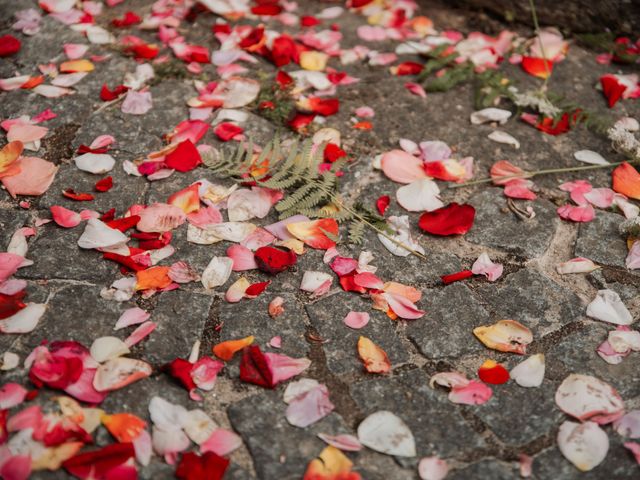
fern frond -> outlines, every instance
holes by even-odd
[[[366,225],[362,220],[357,219],[350,222],[348,230],[348,236],[349,242],[358,245],[362,243],[364,235]]]

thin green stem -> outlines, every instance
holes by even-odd
[[[525,172],[522,174],[518,174],[502,176],[490,177],[459,184],[448,185],[448,188],[460,188],[497,181],[501,181],[519,178],[529,178],[540,175],[562,173],[582,171],[610,168],[618,166],[624,163],[634,164],[636,163],[640,163],[640,159],[632,159],[634,160],[623,161],[601,165],[593,165],[574,167],[547,169],[530,172]]]
[[[540,36],[540,29],[534,0],[529,0],[530,7],[536,35],[537,35],[537,39],[540,45],[540,50],[542,54],[543,58],[543,63],[545,68],[546,74],[542,88],[542,92],[546,92],[549,79],[551,75],[551,72],[549,68],[547,56],[544,49],[544,45],[541,37]]]

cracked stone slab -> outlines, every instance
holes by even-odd
[[[415,344],[422,354],[431,359],[438,360],[444,358],[456,358],[466,354],[482,352],[484,348],[477,342],[472,341],[472,332],[475,327],[491,323],[489,314],[467,286],[457,283],[438,289],[424,290],[423,295],[423,309],[427,312],[423,318],[407,323],[407,336]]]
[[[562,325],[578,320],[584,316],[585,307],[579,297],[570,290],[561,286],[537,271],[529,269],[523,269],[508,276],[498,284],[485,284],[476,290],[479,296],[486,302],[486,306],[496,321],[502,319],[515,319],[532,330],[536,339]]]
[[[598,210],[593,221],[580,224],[575,249],[575,255],[587,258],[599,264],[625,268],[625,260],[628,251],[624,238],[619,234],[618,229],[619,224],[624,221],[624,217],[615,213],[611,213]]]
[[[607,433],[609,433],[610,447],[606,457],[603,462],[592,470],[587,472],[581,472],[562,455],[556,447],[546,449],[534,457],[533,468],[533,478],[540,480],[601,480],[606,479],[629,480],[638,478],[638,467],[631,454],[622,444],[622,439],[615,433],[606,428]]]
[[[408,284],[434,284],[440,281],[441,275],[461,270],[462,266],[458,257],[451,253],[440,252],[427,247],[431,241],[437,241],[442,239],[428,239],[418,231],[412,231],[415,240],[424,247],[427,259],[423,260],[411,254],[405,257],[393,256],[380,242],[376,233],[368,229],[361,245],[356,245],[349,248],[349,255],[357,259],[361,251],[367,250],[372,252],[374,256],[372,264],[379,268],[375,274],[384,281],[396,281]],[[416,223],[417,219],[411,223]]]
[[[610,365],[597,355],[596,349],[607,338],[608,332],[614,330],[616,326],[598,322],[588,322],[580,329],[568,335],[554,345],[549,348],[545,355],[548,377],[561,382],[571,373],[575,373],[592,375],[612,385],[621,395],[625,400],[640,395],[640,385],[637,374],[640,369],[640,354],[633,352],[617,365]]]
[[[285,415],[286,405],[282,399],[283,389],[276,391],[265,391],[237,402],[230,406],[228,410],[229,418],[234,429],[241,435],[253,458],[258,480],[299,480],[303,475],[309,462],[319,454],[326,445],[317,437],[318,433],[336,434],[350,432],[339,415],[333,413],[310,427],[303,429],[291,426],[286,420]]]
[[[122,167],[122,161],[117,154],[111,154],[116,160],[116,164],[110,172],[97,175],[82,171],[76,167],[74,162],[62,164],[51,186],[45,194],[41,197],[39,206],[48,210],[51,206],[58,205],[79,212],[84,209],[89,209],[104,213],[113,208],[116,208],[116,215],[122,215],[131,205],[142,203],[143,198],[146,187],[146,180],[139,177],[132,177],[125,173]],[[72,187],[76,192],[89,193],[94,196],[94,200],[86,202],[80,202],[69,199],[62,195],[62,191]],[[113,179],[113,186],[108,192],[99,192],[95,190],[96,182],[110,175]],[[45,216],[51,216],[48,212]]]
[[[499,249],[528,258],[535,258],[541,256],[546,250],[550,244],[559,221],[557,215],[555,206],[550,202],[540,198],[531,204],[537,215],[532,219],[524,221],[517,218],[512,212],[507,209],[506,199],[499,188],[491,188],[472,196],[469,202],[477,209],[473,228],[464,236],[467,241],[495,249]]]
[[[305,321],[306,314],[303,308],[298,302],[294,295],[287,293],[272,293],[268,289],[255,299],[242,300],[241,302],[232,304],[222,301],[219,311],[219,321],[223,325],[220,334],[220,342],[224,341],[241,338],[251,335],[255,337],[255,344],[259,345],[264,350],[286,354],[290,356],[299,357],[307,355],[310,346],[305,339],[306,326]],[[270,317],[268,311],[268,304],[277,296],[281,296],[284,300],[284,312],[275,318]],[[266,344],[275,336],[282,336],[282,348],[276,350]]]
[[[416,369],[397,375],[360,382],[351,387],[352,397],[366,416],[379,410],[389,410],[399,416],[410,428],[415,438],[418,458],[428,455],[438,455],[443,458],[459,455],[486,446],[482,437],[471,428],[460,413],[459,407],[448,401],[446,393],[431,389],[428,384],[428,376],[421,370]]]
[[[37,236],[29,240],[29,258],[34,259],[34,264],[19,271],[16,277],[28,279],[62,279],[92,282],[107,287],[115,277],[118,269],[115,265],[102,259],[102,254],[96,251],[77,248],[77,242],[81,235],[84,228],[84,223],[72,229],[63,229],[52,222],[40,228]]]
[[[125,337],[122,332],[114,333],[113,327],[120,315],[121,307],[117,302],[104,300],[100,296],[100,291],[102,287],[78,284],[67,284],[55,292],[49,301],[45,313],[34,331],[22,337],[22,350],[27,354],[44,340],[76,340],[88,348],[97,337],[114,335],[124,339]],[[31,301],[36,301],[35,298],[26,297]]]
[[[357,343],[360,336],[366,336],[386,352],[393,366],[401,364],[408,360],[408,355],[399,337],[396,333],[396,324],[383,313],[372,309],[372,304],[370,300],[354,295],[329,296],[305,307],[312,325],[326,342],[322,344],[326,356],[328,369],[333,373],[339,375],[348,373],[363,372],[363,365],[358,356],[357,349]],[[370,321],[365,327],[355,330],[344,325],[343,320],[350,311],[368,312],[370,316]]]
[[[446,479],[453,480],[487,479],[496,480],[511,480],[520,478],[515,467],[495,459],[487,459],[470,465],[462,469],[457,469],[450,472]]]
[[[24,211],[20,211],[16,209],[6,209],[0,208],[0,251],[6,251],[7,248],[12,236],[17,229],[25,225],[29,217],[28,213]]]
[[[158,298],[157,304],[152,312],[150,320],[157,323],[157,328],[140,345],[144,349],[141,356],[150,362],[159,365],[167,363],[177,358],[187,358],[195,341],[201,338],[209,315],[209,311],[213,302],[213,297],[178,289],[168,292],[164,292]]]
[[[494,393],[488,402],[474,410],[475,414],[494,432],[501,441],[510,446],[521,446],[553,432],[563,415],[555,406],[554,396],[557,385],[546,380],[539,388],[523,388],[512,381],[504,385],[491,385]],[[519,362],[524,359],[518,358]]]

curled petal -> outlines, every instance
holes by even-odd
[[[490,326],[483,326],[475,328],[473,332],[476,337],[487,347],[500,351],[524,354],[526,350],[526,346],[533,341],[533,336],[531,330],[514,320],[501,320]]]

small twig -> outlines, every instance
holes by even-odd
[[[521,178],[529,178],[540,175],[572,172],[581,171],[601,169],[615,167],[625,163],[633,164],[640,163],[640,159],[632,159],[634,160],[623,161],[601,165],[592,165],[576,167],[572,167],[548,169],[541,170],[519,174],[491,177],[485,178],[463,183],[449,185],[448,188],[460,188],[497,181],[507,180]]]
[[[113,105],[123,101],[126,96],[126,93],[123,93],[117,98],[113,100],[106,102],[98,108],[92,112],[92,116],[93,115],[97,114]]]

